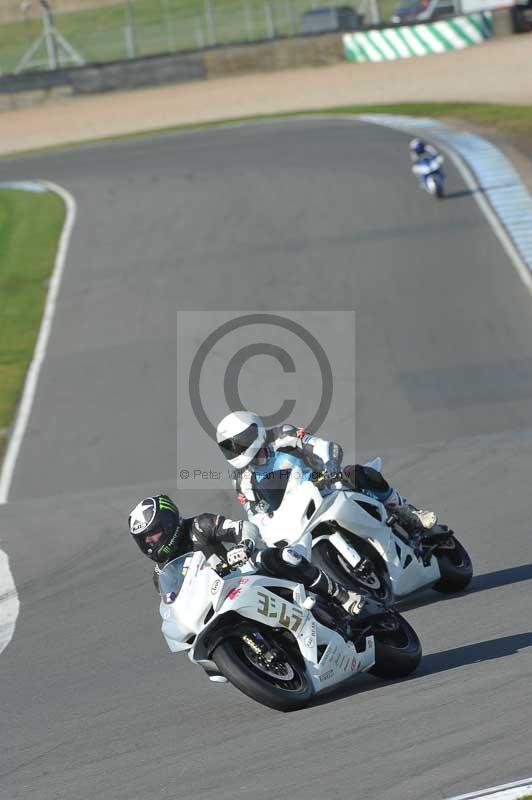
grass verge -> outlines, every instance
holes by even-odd
[[[380,113],[390,113],[420,116],[455,118],[486,127],[499,133],[525,137],[532,141],[532,105],[527,106],[479,103],[450,103],[407,103],[392,105],[365,107],[353,107],[341,109],[334,109],[333,112],[348,111],[355,113]]]
[[[403,103],[399,104],[342,106],[325,109],[309,109],[302,111],[273,113],[215,120],[197,123],[187,123],[133,132],[29,149],[11,154],[3,157],[19,157],[26,154],[71,148],[91,144],[125,140],[183,131],[202,129],[224,125],[273,119],[280,119],[317,114],[321,115],[374,113],[395,114],[453,119],[472,123],[485,128],[487,133],[491,132],[517,138],[532,146],[532,106],[524,106],[497,104],[456,103]]]
[[[0,458],[5,447],[7,430],[11,422],[20,395],[26,372],[32,357],[39,329],[49,281],[65,215],[64,203],[60,197],[50,192],[39,194],[13,189],[0,189]]]

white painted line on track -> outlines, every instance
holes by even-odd
[[[63,200],[66,207],[66,217],[59,243],[38,337],[33,357],[27,373],[21,400],[12,433],[10,437],[0,476],[0,505],[5,504],[7,501],[15,467],[23,437],[26,431],[34,400],[39,376],[45,356],[56,306],[61,280],[66,261],[66,256],[70,239],[76,216],[76,204],[72,195],[64,188],[48,181],[40,181],[48,190],[57,193]]]
[[[47,181],[39,181],[45,190],[54,192],[63,199],[66,209],[66,216],[57,251],[36,346],[26,378],[21,400],[0,473],[0,505],[7,502],[15,467],[23,437],[26,431],[33,404],[40,372],[45,357],[55,310],[69,243],[76,216],[76,204],[72,195],[62,187]],[[7,554],[0,549],[0,653],[6,648],[13,636],[20,606],[17,590],[10,568]],[[20,188],[26,188],[22,182]]]
[[[518,800],[532,793],[532,777],[523,780],[501,785],[478,791],[449,798],[449,800]]]
[[[15,629],[15,624],[19,613],[20,605],[18,595],[12,574],[9,567],[9,560],[7,555],[4,551],[0,549],[0,655],[12,639]]]
[[[469,168],[464,162],[460,156],[439,141],[440,147],[446,152],[463,178],[467,186],[471,189],[474,198],[484,214],[525,286],[532,294],[532,275],[523,260],[514,242],[501,223],[498,216],[482,193],[478,191],[479,187]]]

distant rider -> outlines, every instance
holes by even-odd
[[[438,157],[443,160],[441,154],[431,145],[418,138],[415,138],[410,141],[409,147],[411,160],[414,162],[412,169],[415,174],[419,177],[421,173],[421,170],[418,166],[420,161],[427,159],[432,159]]]
[[[261,542],[258,527],[246,520],[234,521],[219,515],[204,513],[194,517],[184,518],[168,495],[162,494],[143,499],[129,514],[129,531],[141,552],[156,563],[154,579],[168,561],[188,552],[201,550],[208,559],[215,556],[234,568],[244,564],[255,551],[254,561],[262,572],[303,584],[310,591],[339,603],[350,613],[355,613],[360,602],[360,595],[349,591],[332,580],[306,559],[294,547],[260,549]]]
[[[239,501],[244,507],[249,519],[257,514],[268,510],[268,501],[261,491],[261,482],[271,478],[273,471],[287,471],[294,467],[305,467],[314,472],[322,473],[325,478],[333,478],[341,472],[341,478],[355,489],[382,502],[387,510],[394,515],[406,532],[413,535],[425,532],[436,524],[437,518],[433,512],[420,510],[407,503],[395,488],[391,487],[379,471],[371,467],[359,465],[352,465],[341,468],[343,452],[339,444],[325,440],[287,423],[267,430],[261,418],[252,412],[240,411],[228,414],[217,426],[217,442],[228,462],[234,469],[233,482]]]
[[[413,138],[410,142],[409,146],[411,158],[413,162],[416,162],[423,158],[434,158],[441,154],[431,145],[418,138]]]

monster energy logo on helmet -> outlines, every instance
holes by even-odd
[[[160,509],[164,509],[176,512],[178,513],[178,509],[175,505],[167,495],[159,495],[157,498],[158,505]]]
[[[170,553],[180,534],[180,530],[181,516],[178,509],[171,499],[166,495],[160,495],[156,498],[159,511],[168,511],[176,515],[176,526],[170,540],[160,548],[160,552],[166,554]]]

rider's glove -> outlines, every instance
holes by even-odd
[[[233,567],[245,564],[248,560],[254,549],[254,544],[252,540],[248,539],[243,539],[240,544],[230,549],[227,554],[227,563],[232,567]]]
[[[340,468],[336,462],[331,460],[325,464],[324,469],[322,474],[324,482],[328,483],[333,482],[338,479],[338,478],[341,473]]]

